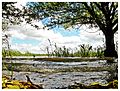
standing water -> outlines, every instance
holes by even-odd
[[[109,63],[105,60],[86,61],[74,62],[57,62],[38,60],[40,61],[26,60],[12,60],[12,64],[13,63],[15,63],[14,68],[14,73],[13,78],[17,80],[27,81],[25,80],[27,80],[25,75],[28,75],[33,83],[39,84],[41,83],[43,84],[45,89],[65,88],[66,88],[70,85],[73,85],[75,82],[80,83],[87,85],[88,85],[93,82],[98,82],[102,84],[104,84],[108,82],[110,80],[116,77],[117,77],[117,72],[116,70],[117,66],[117,62],[111,63]],[[10,64],[11,66],[11,62],[3,60],[5,65],[6,65],[8,68]],[[9,74],[8,70],[5,70],[4,66],[3,69],[3,74],[9,75]],[[113,73],[114,71],[114,75]]]

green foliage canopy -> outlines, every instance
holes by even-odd
[[[62,25],[66,28],[73,26],[74,27],[76,25],[81,26],[81,24],[89,24],[91,28],[92,27],[98,27],[104,32],[102,33],[106,33],[106,30],[108,30],[108,25],[113,31],[114,34],[118,29],[118,8],[118,3],[116,2],[83,2],[29,2],[31,3],[27,3],[28,8],[31,10],[35,17],[31,16],[29,16],[35,19],[41,19],[48,18],[49,16],[50,21],[44,26],[49,27],[55,27],[57,25]]]

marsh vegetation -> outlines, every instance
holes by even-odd
[[[64,88],[118,88],[118,61],[117,63],[118,54],[116,48],[118,48],[118,43],[114,44],[114,36],[118,30],[118,2],[28,2],[26,6],[21,9],[15,7],[14,4],[17,2],[2,2],[2,32],[3,30],[2,43],[3,47],[2,52],[2,75],[3,73],[2,86],[4,88],[30,88],[33,86],[39,86],[32,83],[37,83],[37,84],[41,83],[45,86],[43,87],[49,89]],[[45,49],[45,54],[37,54],[29,52],[29,50],[24,53],[19,52],[21,51],[11,49],[11,47],[9,39],[10,35],[4,33],[9,30],[9,25],[20,25],[23,21],[24,18],[25,23],[30,25],[38,30],[41,28],[31,22],[36,21],[34,20],[42,21],[44,26],[43,25],[42,29],[53,29],[60,26],[64,27],[65,30],[68,30],[70,28],[76,29],[80,29],[81,26],[88,25],[88,28],[98,28],[98,31],[101,31],[105,37],[104,46],[99,46],[94,48],[90,45],[80,44],[74,49],[69,48],[65,46],[59,46],[55,43],[52,43],[48,38],[49,44]],[[112,57],[112,59],[107,60],[103,57]],[[43,57],[41,61],[41,56],[47,56],[47,60]],[[79,58],[83,57],[82,59],[74,58],[79,56]],[[47,22],[44,22],[44,19],[48,19]],[[18,58],[21,56],[27,58]],[[18,82],[19,86],[14,84]],[[24,81],[21,85],[20,81]],[[95,58],[94,60],[89,58]],[[30,55],[32,58],[29,59]],[[6,77],[9,76],[9,80],[8,77]]]

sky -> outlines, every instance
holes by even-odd
[[[9,40],[10,41],[11,49],[17,50],[23,52],[23,53],[27,51],[34,53],[38,53],[42,54],[43,53],[47,53],[46,48],[49,47],[51,51],[53,49],[54,49],[55,42],[58,47],[62,47],[65,46],[67,48],[76,49],[74,48],[79,46],[77,45],[84,44],[88,44],[94,46],[92,47],[103,46],[104,42],[103,44],[104,37],[103,33],[97,28],[95,28],[89,29],[88,26],[83,25],[79,30],[75,30],[75,29],[70,28],[69,27],[70,31],[64,29],[63,27],[51,29],[52,30],[42,29],[43,26],[42,21],[33,21],[35,22],[32,22],[42,28],[37,30],[37,29],[24,22],[20,25],[15,25],[9,26],[8,31],[4,32],[11,36]],[[24,6],[26,4],[24,3],[17,3],[16,7],[17,7],[21,8],[20,4]],[[88,33],[90,32],[95,32],[93,33]],[[51,42],[52,46],[50,44]]]

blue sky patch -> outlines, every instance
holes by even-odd
[[[61,26],[57,27],[59,26],[57,26],[52,30],[55,31],[57,34],[58,32],[65,37],[66,35],[66,37],[75,36],[79,36],[80,32],[79,30],[75,29],[69,30],[71,31],[67,30],[66,30]]]
[[[12,40],[12,44],[17,44],[15,43],[20,44],[32,44],[34,46],[38,45],[40,42],[40,41],[33,39],[23,39],[25,40],[14,37],[12,37],[11,40]]]

